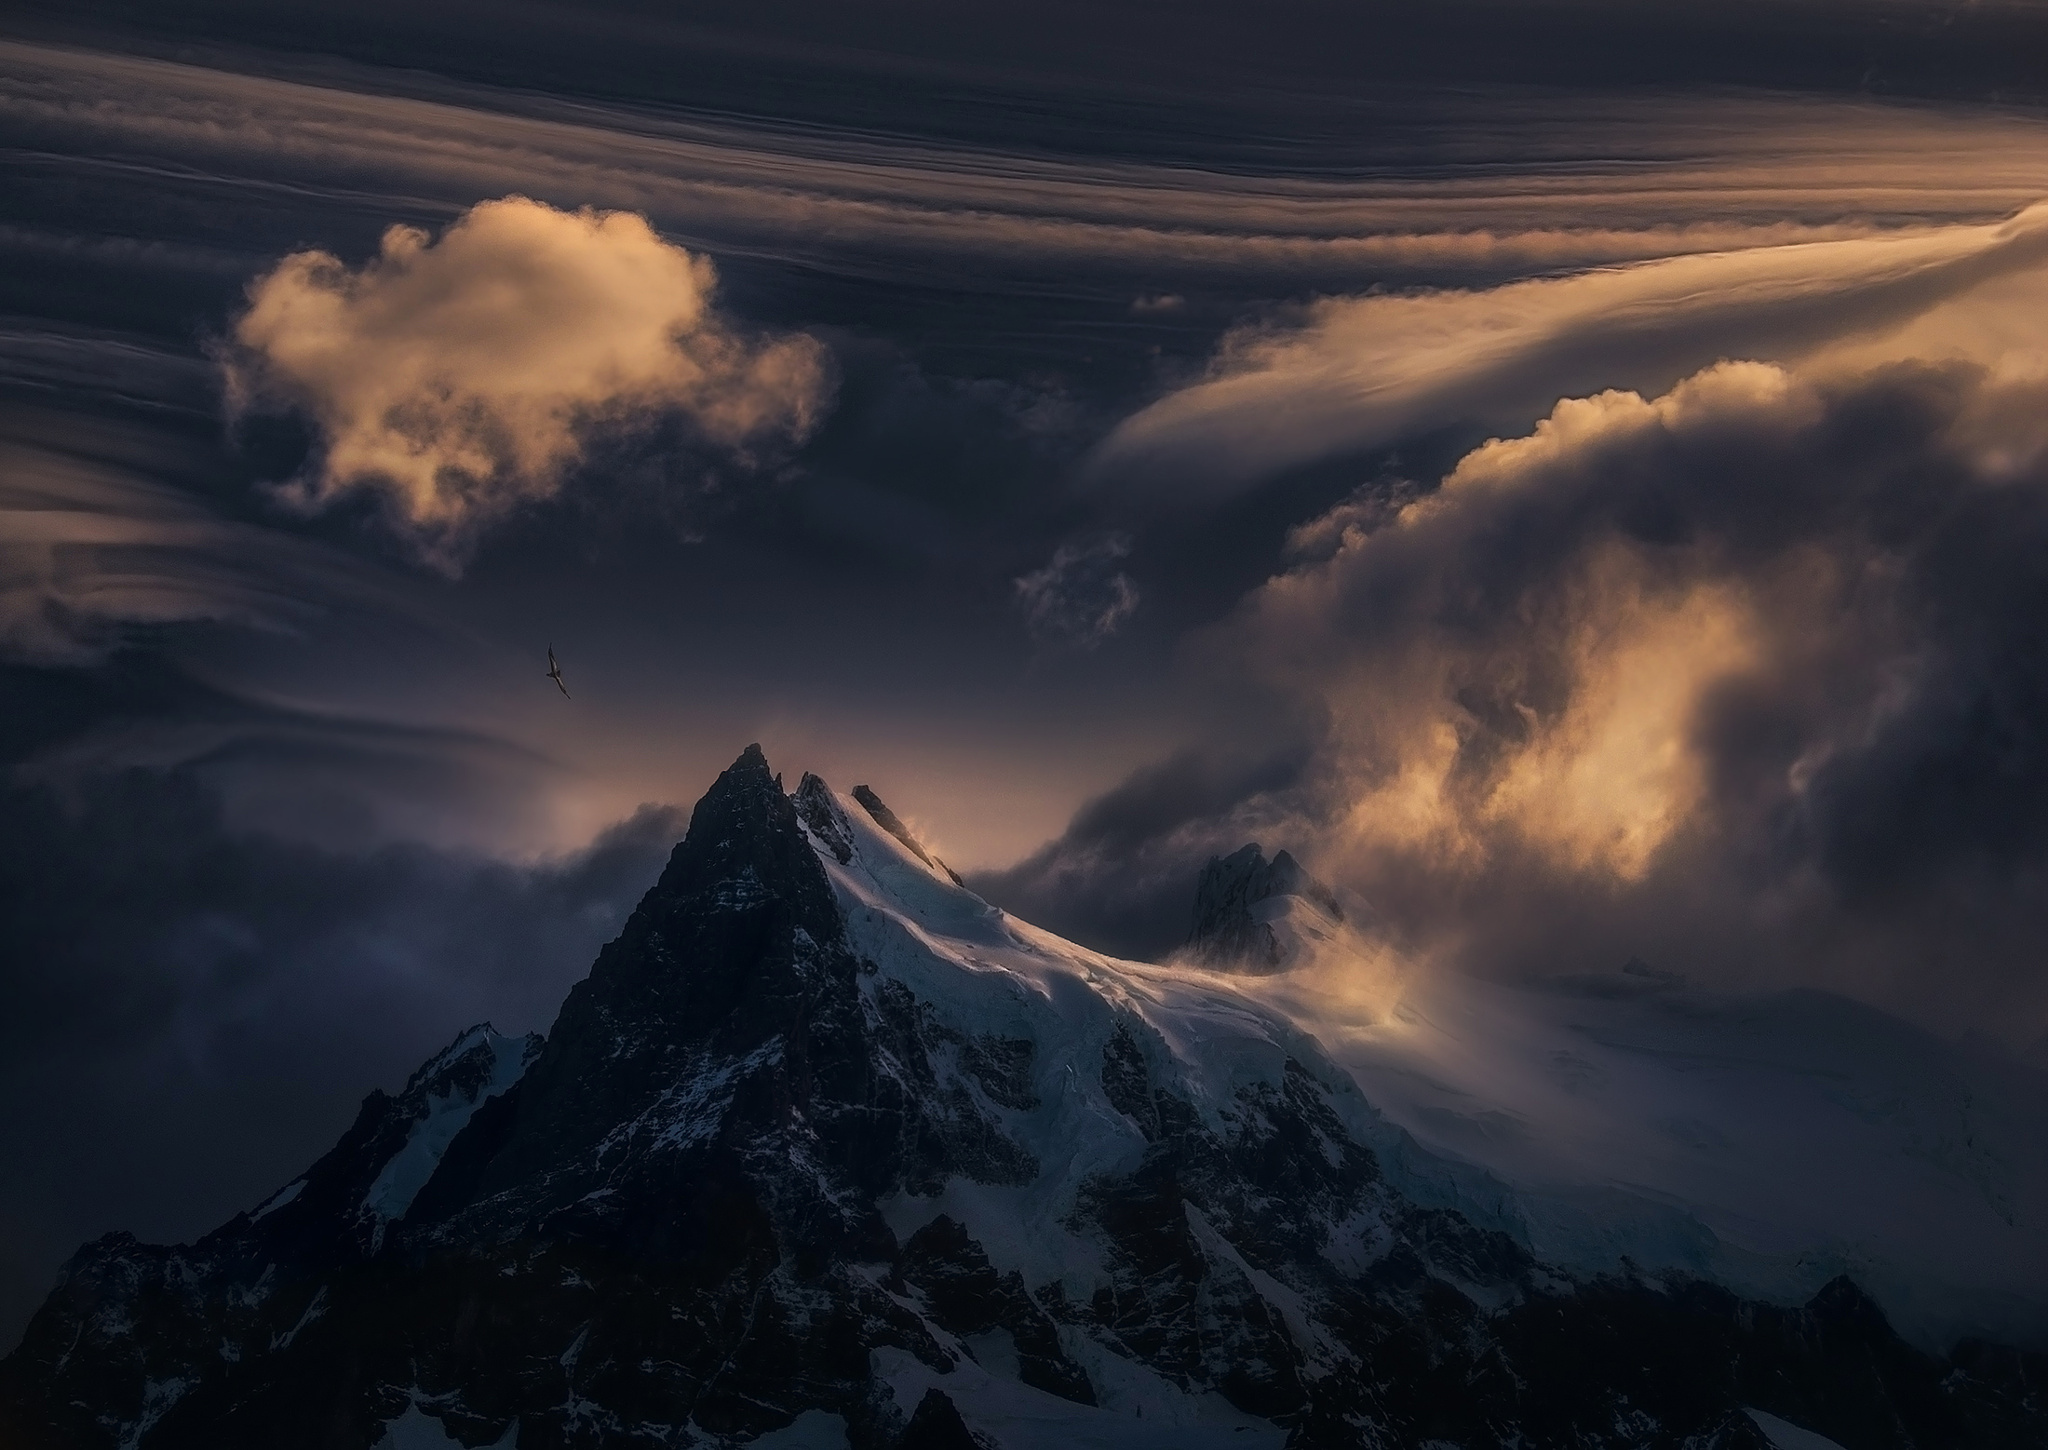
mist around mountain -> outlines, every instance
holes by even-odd
[[[662,876],[541,1038],[466,1030],[392,1094],[374,1091],[332,1151],[196,1244],[160,1247],[116,1233],[80,1249],[0,1374],[0,1442],[27,1450],[279,1447],[762,1445],[771,1450],[1318,1446],[2020,1447],[2048,1440],[2040,1069],[1955,1049],[1872,1010],[1812,992],[1734,1000],[1640,963],[1538,987],[1415,978],[1289,855],[1248,848],[1210,864],[1188,952],[1165,966],[1110,959],[1017,920],[963,886],[868,789],[843,796],[812,775],[790,792],[751,746],[700,801]]]

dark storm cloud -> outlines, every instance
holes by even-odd
[[[389,713],[277,697],[246,657],[267,649],[284,656],[407,648],[474,654],[475,641],[405,579],[339,550],[225,513],[181,475],[206,474],[209,450],[189,448],[176,433],[83,413],[15,412],[0,417],[0,760],[16,779],[61,784],[133,765],[191,767],[222,792],[238,822],[267,821],[303,839],[358,842],[435,832],[434,824],[472,815],[509,825],[531,801],[536,782],[560,776],[554,761],[491,730],[406,721]]]
[[[1227,86],[1520,82],[1591,88],[1702,82],[1933,94],[2038,94],[2040,13],[2028,0],[1955,5],[1933,0],[1538,0],[1454,0],[1424,8],[1388,0],[1282,0],[1249,14],[1236,0],[1193,0],[1163,12],[1141,0],[1039,0],[995,10],[896,0],[851,10],[817,0],[719,0],[676,15],[626,0],[576,7],[455,0],[270,6],[251,0],[199,0],[142,9],[114,0],[59,5],[42,0],[16,7],[55,33],[96,37],[113,25],[158,41],[271,47],[389,65],[431,56],[449,73],[525,80],[537,90],[634,95],[727,108],[759,104],[765,79],[806,80],[808,92],[774,99],[800,114],[876,107],[878,89],[968,125],[977,111],[1026,103],[1050,79],[1070,92],[1152,85],[1208,86],[1219,101]]]
[[[1130,552],[1130,538],[1116,533],[1089,541],[1062,544],[1045,565],[1013,580],[1018,605],[1033,636],[1044,643],[1092,648],[1114,633],[1138,606],[1140,591],[1121,565]]]
[[[1305,747],[1249,759],[1188,750],[1142,770],[1081,808],[1063,834],[1012,868],[970,875],[972,889],[1028,920],[1107,952],[1143,960],[1158,960],[1185,940],[1191,925],[1196,875],[1206,859],[1258,838],[1272,851],[1292,845],[1312,794],[1304,789],[1309,753]]]
[[[159,1237],[189,1237],[252,1202],[297,1171],[339,1130],[369,1087],[390,1087],[461,1027],[489,1017],[503,1030],[546,1030],[561,996],[651,883],[685,822],[675,809],[647,807],[572,855],[526,867],[406,844],[353,853],[235,830],[200,772],[129,769],[75,779],[65,788],[16,784],[0,795],[0,1093],[9,1104],[0,1153],[13,1166],[0,1193],[0,1339],[11,1342],[62,1258],[86,1235],[121,1226]]]

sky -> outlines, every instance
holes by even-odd
[[[476,1020],[537,1031],[658,871],[699,793],[751,741],[783,772],[870,786],[993,901],[1095,947],[1156,958],[1184,937],[1201,862],[1251,840],[1296,854],[1419,969],[1522,978],[1646,962],[1734,992],[1815,986],[2024,1052],[2048,1039],[2048,568],[2048,6],[2031,1],[1136,2],[623,4],[16,3],[0,21],[0,1162],[0,1340],[11,1341],[72,1247],[108,1229],[187,1239],[260,1198],[332,1142],[359,1102]]]

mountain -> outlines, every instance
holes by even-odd
[[[2048,1348],[2048,1072],[1980,1035],[1950,1041],[1843,996],[1805,989],[1734,994],[1711,991],[1635,962],[1619,970],[1537,982],[1492,983],[1418,973],[1385,1012],[1357,1012],[1343,977],[1276,979],[1264,995],[1302,1021],[1384,1117],[1435,1158],[1475,1167],[1511,1193],[1514,1233],[1542,1259],[1577,1274],[1619,1272],[1624,1259],[1649,1273],[1703,1276],[1750,1296],[1794,1303],[1846,1273],[1874,1298],[1909,1341],[1937,1351],[1968,1335]]]
[[[1268,862],[1260,846],[1253,842],[1226,857],[1210,858],[1198,880],[1193,929],[1179,957],[1193,964],[1257,974],[1290,970],[1342,932],[1345,916],[1334,893],[1307,873],[1285,849]]]
[[[189,1247],[151,1246],[117,1234],[82,1248],[0,1372],[0,1442],[11,1450],[657,1446],[752,1443],[768,1450],[980,1450],[1310,1447],[1811,1447],[2038,1446],[2048,1442],[2048,1356],[1968,1339],[1939,1352],[1905,1342],[1849,1274],[1796,1303],[1746,1299],[1709,1274],[1585,1270],[1538,1253],[1514,1186],[1473,1161],[1433,1151],[1376,1107],[1340,1055],[1376,1062],[1366,1035],[1399,1019],[1359,1008],[1336,1056],[1289,1009],[1328,963],[1272,977],[1110,960],[1015,920],[960,886],[878,801],[840,796],[810,775],[791,793],[752,747],[708,791],[657,884],[568,998],[546,1040],[468,1031],[391,1097],[374,1092],[335,1149],[264,1202]]]

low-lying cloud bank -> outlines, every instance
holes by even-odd
[[[427,562],[455,572],[484,528],[519,507],[557,494],[594,433],[621,430],[654,414],[680,416],[707,445],[742,458],[756,445],[801,441],[827,403],[829,372],[823,345],[805,335],[749,339],[711,305],[716,273],[710,261],[661,240],[642,217],[626,212],[563,211],[516,196],[473,206],[437,239],[406,225],[386,231],[379,255],[356,270],[322,250],[296,253],[254,283],[224,359],[232,412],[270,404],[302,411],[321,434],[319,454],[280,494],[294,506],[316,512],[353,493],[367,493]]]

